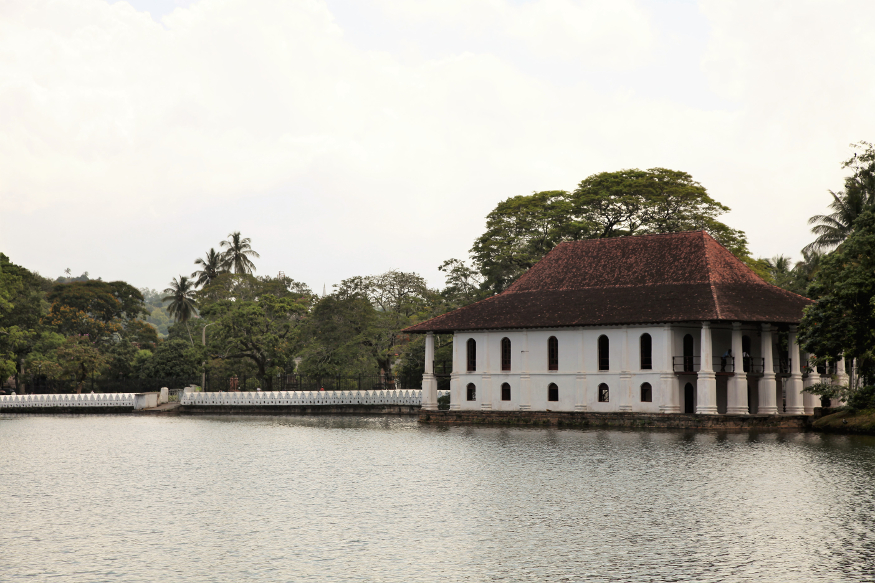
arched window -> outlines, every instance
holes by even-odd
[[[650,384],[646,382],[641,385],[640,392],[641,390],[641,396],[640,398],[641,402],[652,402],[652,388]]]
[[[683,356],[684,366],[683,370],[686,372],[694,372],[694,343],[692,335],[686,334],[683,339]]]
[[[558,370],[558,341],[556,337],[551,336],[548,340],[548,370]]]
[[[558,386],[554,383],[550,383],[548,387],[548,401],[559,401],[559,391]]]
[[[643,370],[652,370],[652,337],[646,333],[641,335],[640,340],[640,368]]]
[[[511,401],[511,386],[507,383],[503,383],[501,386],[501,401]]]
[[[470,401],[476,401],[476,388],[474,384],[470,382],[467,386],[467,400]]]
[[[511,371],[511,342],[509,338],[506,337],[501,340],[501,371]]]
[[[476,341],[472,338],[467,341],[467,371],[471,372],[476,370]]]
[[[601,383],[598,387],[598,402],[609,402],[609,388],[607,384]]]
[[[598,366],[599,370],[609,370],[609,340],[607,336],[603,335],[598,338]]]

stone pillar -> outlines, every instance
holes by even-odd
[[[679,390],[678,383],[673,371],[673,335],[671,325],[666,324],[663,329],[663,348],[661,356],[657,362],[661,361],[659,368],[660,372],[660,386],[661,400],[660,411],[663,413],[681,413],[679,402]]]
[[[717,414],[716,399],[716,377],[713,367],[713,355],[710,322],[706,321],[702,323],[701,342],[701,363],[697,378],[696,389],[697,387],[697,401],[696,414]]]
[[[790,377],[788,378],[785,386],[786,390],[786,413],[793,415],[804,415],[804,410],[802,388],[802,379],[800,361],[800,353],[797,341],[797,328],[794,324],[789,327],[788,340],[788,348],[790,363]]]
[[[424,410],[437,410],[438,406],[437,401],[437,381],[434,375],[434,365],[435,341],[433,332],[427,332],[425,342],[425,367],[422,384],[421,399],[421,408]]]
[[[531,410],[531,383],[529,363],[529,351],[528,332],[526,331],[523,337],[523,348],[521,352],[521,359],[522,367],[520,379],[520,402],[519,409],[523,411]]]
[[[575,377],[576,401],[574,408],[575,411],[587,411],[587,379],[585,371],[584,350],[584,330],[579,328],[577,336],[577,344],[576,348],[577,358],[577,373]]]
[[[846,364],[844,356],[836,362],[836,377],[834,382],[839,385],[848,386],[850,381],[849,377],[846,370]],[[844,405],[845,403],[838,399],[831,399],[831,407],[839,407]]]
[[[478,400],[480,400],[482,410],[492,410],[492,386],[490,360],[490,353],[492,349],[489,332],[486,332],[484,336],[483,357],[483,375],[481,375],[481,388],[478,388],[478,392],[482,390],[482,400],[479,395],[478,393]]]
[[[768,324],[762,324],[762,336],[761,341],[762,345],[763,369],[763,376],[759,385],[759,401],[758,414],[766,414],[773,415],[778,413],[776,402],[776,379],[774,371],[773,353],[771,326]]]
[[[631,412],[633,407],[632,374],[630,368],[630,354],[628,336],[628,328],[625,328],[622,337],[623,341],[622,346],[621,362],[620,381],[620,392],[621,398],[618,409],[621,412]]]
[[[804,414],[811,415],[814,413],[814,408],[820,406],[819,397],[815,395],[805,392],[803,392],[803,402]],[[816,369],[809,364],[808,373],[803,379],[803,389],[810,387],[817,383],[819,379]],[[806,354],[804,361],[810,363],[813,357]]]
[[[732,332],[731,349],[734,360],[734,371],[733,376],[729,378],[727,389],[728,389],[727,400],[727,414],[744,415],[749,413],[747,386],[747,375],[744,371],[743,362],[742,322],[733,322],[732,327]]]

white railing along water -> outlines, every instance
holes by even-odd
[[[134,407],[135,393],[89,393],[87,394],[39,394],[17,395],[0,395],[0,408],[64,407]]]

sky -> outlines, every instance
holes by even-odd
[[[829,189],[840,190],[851,143],[875,138],[875,3],[866,1],[498,0],[5,0],[0,3],[0,249],[15,262],[53,278],[66,270],[157,289],[195,269],[194,262],[235,230],[252,239],[259,276],[283,273],[319,291],[349,277],[398,270],[419,272],[435,287],[443,284],[437,266],[450,257],[465,259],[489,212],[503,199],[543,190],[570,189],[595,172],[658,167],[687,171],[731,211],[721,220],[747,233],[754,256],[799,255],[811,238],[807,218],[828,211]]]

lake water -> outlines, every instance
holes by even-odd
[[[875,438],[792,433],[685,433],[661,431],[549,430],[419,426],[413,418],[296,417],[0,416],[0,581],[377,581],[381,582],[492,581],[875,581]]]

